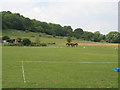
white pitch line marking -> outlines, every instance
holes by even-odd
[[[26,83],[25,74],[24,70],[24,66],[23,62],[25,61],[22,61],[22,72],[24,83]]]
[[[16,61],[19,62],[23,62],[21,63],[26,62],[32,62],[45,63],[120,63],[120,62],[79,62],[75,61],[77,62],[65,61]],[[24,70],[24,67],[23,68]]]

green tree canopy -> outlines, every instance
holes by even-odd
[[[93,41],[93,35],[95,35],[91,32],[85,31],[84,32],[82,36],[82,39],[89,41]]]
[[[119,43],[119,33],[117,32],[111,33],[111,32],[105,36],[105,35],[102,34],[98,31],[94,33],[85,31],[84,32],[82,28],[77,28],[73,31],[72,27],[70,26],[62,26],[59,24],[50,23],[44,22],[39,21],[35,19],[31,19],[23,16],[18,13],[13,13],[9,11],[3,11],[1,12],[2,14],[2,28],[3,30],[7,29],[11,30],[12,29],[20,30],[28,32],[38,32],[45,33],[49,35],[53,35],[54,37],[56,36],[60,36],[75,37],[78,39],[82,39],[96,42],[99,42],[103,40],[103,41],[105,40],[110,43]]]
[[[22,42],[22,43],[24,46],[28,46],[32,43],[31,42],[28,38],[24,38]]]
[[[106,36],[106,41],[110,43],[120,43],[120,33],[118,32],[109,32]]]
[[[93,41],[98,42],[99,42],[104,39],[104,35],[102,34],[98,31],[97,30],[94,34],[93,39]]]
[[[78,39],[79,39],[83,36],[81,35],[85,32],[80,28],[76,28],[78,29],[75,29],[73,34],[75,38],[76,37]]]

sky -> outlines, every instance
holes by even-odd
[[[99,31],[103,34],[106,34],[112,31],[118,31],[118,0],[1,0],[0,11],[10,11],[14,13],[19,13],[22,15],[31,19],[34,19],[50,23],[54,23],[59,24],[63,26],[70,26],[74,29],[78,28],[82,28],[84,31],[88,31],[92,32]]]

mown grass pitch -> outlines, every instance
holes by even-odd
[[[57,48],[31,47],[3,47],[3,88],[117,88],[118,86],[118,73],[114,72],[114,68],[119,66],[117,63],[98,63],[101,62],[118,62],[118,53],[114,46],[85,46],[85,48],[84,49],[82,45],[78,47],[71,47]],[[22,62],[17,62],[20,61],[33,61],[31,62],[23,62],[24,66],[24,72],[26,83],[24,83],[22,69]],[[95,63],[76,63],[78,62],[97,62]]]

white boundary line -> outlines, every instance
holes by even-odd
[[[74,62],[72,62],[68,61],[70,62],[64,61],[18,61],[16,62],[21,62],[22,64],[22,70],[23,80],[25,84],[26,82],[25,75],[24,66],[24,62],[32,62],[45,63],[113,63],[111,64],[115,63],[116,64],[120,63],[120,62],[76,62],[78,61]]]
[[[16,61],[18,62],[22,62],[23,73],[24,75],[24,67],[23,62],[32,62],[45,63],[117,63],[115,64],[119,63],[120,63],[120,62],[79,62],[75,61],[77,62],[65,61]]]
[[[26,83],[25,74],[24,70],[24,66],[23,62],[25,61],[21,61],[22,63],[22,72],[24,83]]]

